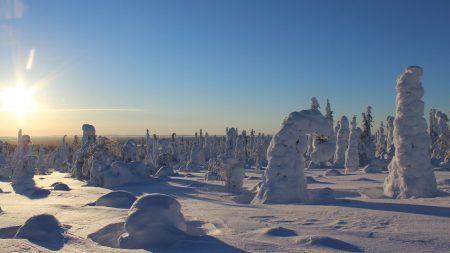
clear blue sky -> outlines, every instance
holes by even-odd
[[[395,106],[395,79],[409,65],[421,65],[424,69],[423,83],[427,108],[433,107],[447,112],[450,108],[450,0],[399,1],[386,0],[376,1],[347,0],[273,1],[250,0],[228,1],[206,0],[202,1],[102,0],[76,1],[41,0],[23,2],[25,7],[21,19],[0,19],[0,59],[0,83],[14,82],[18,62],[26,62],[29,50],[34,47],[36,51],[33,68],[24,74],[25,83],[31,84],[47,76],[52,76],[35,95],[38,102],[51,109],[90,108],[121,108],[142,109],[142,111],[105,111],[35,112],[11,125],[0,127],[1,135],[14,134],[19,126],[34,135],[79,133],[83,122],[95,124],[99,133],[144,134],[146,128],[161,134],[171,133],[190,134],[200,128],[215,134],[222,134],[226,125],[272,133],[277,130],[283,118],[291,111],[309,108],[310,97],[317,96],[324,112],[326,98],[330,99],[336,116],[357,114],[360,122],[360,114],[367,105],[371,105],[377,121],[384,120],[387,114],[393,114]],[[58,126],[40,127],[39,118]],[[1,38],[8,31],[13,34],[14,40]],[[13,121],[15,117],[4,112],[0,116]]]

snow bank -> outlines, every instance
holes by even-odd
[[[130,208],[137,198],[132,194],[126,191],[112,191],[100,197],[94,204],[96,206],[102,206],[118,208],[126,208],[126,209]]]
[[[127,218],[125,222],[125,229],[127,233],[123,235],[119,240],[120,247],[132,249],[160,247],[166,247],[184,238],[187,227],[183,214],[181,212],[181,205],[176,199],[170,196],[162,194],[150,194],[141,197],[134,203],[130,210]]]
[[[313,235],[315,236],[304,236],[297,238],[296,243],[297,243],[302,246],[314,246],[324,248],[332,249],[341,251],[354,252],[363,252],[363,250],[356,246],[352,244],[331,237],[325,236],[317,236]]]
[[[65,240],[64,233],[65,233],[64,229],[60,223],[53,215],[47,214],[40,214],[42,215],[37,215],[30,218],[20,227],[15,236],[15,238],[20,238],[27,239],[38,244],[50,244],[59,248],[63,245]]]

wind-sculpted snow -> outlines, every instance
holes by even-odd
[[[137,198],[133,195],[130,193],[126,191],[112,191],[102,196],[93,203],[89,205],[102,206],[118,208],[125,208],[127,209],[131,207],[136,200]]]
[[[185,234],[187,227],[183,214],[181,212],[181,205],[176,199],[170,196],[162,194],[151,194],[139,197],[130,209],[124,225],[126,233],[119,240],[119,244],[121,248],[125,248],[136,249],[140,248],[165,247],[172,245],[172,244],[185,238]]]
[[[311,109],[298,112],[292,112],[285,118],[279,131],[273,137],[267,153],[268,159],[268,166],[264,174],[262,185],[252,202],[254,204],[277,203],[294,203],[305,202],[308,200],[308,196],[304,171],[305,164],[303,156],[307,148],[307,134],[314,134],[329,137],[333,132],[329,123],[325,117],[316,109]]]
[[[32,217],[25,222],[23,226],[20,227],[15,236],[15,238],[20,238],[27,239],[38,244],[43,244],[48,247],[52,249],[60,249],[64,244],[65,239],[64,236],[65,232],[63,227],[57,219],[53,215],[47,214],[40,214]]]
[[[387,196],[397,198],[424,197],[432,197],[437,195],[437,190],[436,179],[431,166],[430,159],[430,138],[427,132],[427,123],[423,116],[424,112],[424,103],[421,99],[424,93],[421,82],[422,70],[419,66],[412,66],[407,68],[403,74],[397,79],[397,98],[396,113],[394,123],[394,135],[395,155],[389,165],[389,174],[384,183],[384,192]]]

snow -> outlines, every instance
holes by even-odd
[[[97,136],[95,126],[87,124],[82,125],[83,136],[80,144],[77,137],[71,145],[66,142],[66,135],[54,146],[33,145],[30,137],[19,130],[16,145],[0,141],[0,252],[246,252],[450,252],[450,170],[450,133],[446,114],[431,108],[429,133],[424,117],[423,89],[420,80],[423,69],[412,65],[397,80],[397,106],[395,116],[386,118],[386,132],[382,123],[376,134],[372,135],[372,107],[363,112],[363,134],[357,125],[355,115],[350,125],[346,117],[342,116],[333,130],[333,112],[327,99],[326,116],[321,114],[317,97],[311,99],[311,109],[289,113],[274,136],[244,130],[239,132],[237,128],[226,128],[225,136],[211,136],[201,130],[193,137],[172,135],[168,137],[152,135],[148,129],[144,137],[134,139]],[[306,159],[309,168],[304,172]]]
[[[122,248],[138,248],[167,247],[184,238],[187,227],[183,214],[181,212],[181,205],[175,198],[164,194],[150,194],[139,197],[130,209],[124,225],[125,230],[127,234],[123,234],[119,239],[119,246]]]
[[[47,214],[41,214],[32,217],[25,222],[18,230],[14,238],[21,238],[26,239],[37,244],[42,244],[46,245],[49,249],[58,249],[62,248],[65,240],[64,235],[64,230],[62,226],[59,222],[53,215]]]
[[[351,127],[349,137],[348,145],[347,149],[345,153],[345,173],[357,171],[359,168],[359,157],[358,150],[360,139],[361,133],[360,129],[356,127],[356,117],[353,117],[351,124]]]
[[[364,194],[382,187],[385,174],[365,174],[357,173],[338,177],[321,177],[320,182],[307,185],[310,190],[323,189],[324,185],[333,189],[337,200],[326,205],[255,205],[244,203],[237,203],[231,194],[227,194],[222,183],[215,181],[203,181],[203,172],[193,173],[193,177],[178,177],[168,181],[158,181],[147,184],[126,186],[121,188],[138,197],[153,193],[162,193],[174,196],[180,204],[186,223],[186,238],[165,249],[159,249],[151,252],[255,252],[342,252],[346,248],[323,242],[310,243],[308,237],[316,240],[320,237],[332,238],[359,248],[365,252],[450,252],[450,196],[425,199],[368,199]],[[49,248],[21,239],[14,239],[7,236],[6,229],[23,225],[27,219],[35,215],[46,213],[54,215],[66,229],[67,242],[63,245],[62,252],[149,252],[147,251],[112,248],[96,241],[101,240],[116,239],[124,233],[124,223],[129,213],[128,209],[99,206],[85,206],[89,202],[95,202],[98,198],[112,191],[104,188],[86,186],[84,182],[71,178],[65,173],[53,172],[52,174],[34,177],[37,186],[48,190],[53,182],[62,182],[70,186],[72,190],[68,192],[52,192],[47,198],[34,199],[12,192],[10,183],[0,181],[0,188],[9,193],[0,193],[0,205],[3,211],[0,215],[0,239],[1,252],[48,252]],[[270,236],[270,229],[277,231],[279,227],[298,232],[296,236]],[[450,180],[450,172],[440,171],[435,173],[439,181]],[[245,179],[243,189],[249,189],[260,181]],[[316,178],[323,173],[323,170],[306,171],[306,175]],[[247,170],[248,176],[260,178],[262,172],[254,170]],[[440,189],[450,192],[450,185],[441,185]],[[118,236],[110,236],[118,231]]]
[[[252,202],[253,204],[276,203],[300,203],[308,201],[308,195],[306,189],[306,182],[304,172],[305,163],[303,156],[298,154],[305,154],[307,147],[307,138],[306,134],[315,134],[329,137],[333,132],[326,118],[316,109],[311,109],[298,112],[292,112],[285,118],[279,131],[273,137],[267,152],[268,156],[268,165],[265,171],[261,187]]]
[[[93,205],[98,206],[102,206],[120,208],[125,208],[127,209],[131,207],[136,200],[137,199],[134,195],[129,192],[121,190],[117,191],[113,191],[106,194],[97,199],[93,204]]]
[[[349,124],[348,120],[346,116],[342,116],[340,120],[339,131],[338,129],[337,138],[337,142],[336,151],[334,159],[334,165],[338,167],[344,167],[345,161],[345,152],[348,146],[350,132],[349,129]]]
[[[436,179],[431,166],[430,144],[430,138],[427,132],[427,124],[424,116],[424,103],[421,99],[425,93],[422,87],[421,78],[423,71],[419,66],[412,66],[407,68],[397,81],[397,102],[396,113],[394,123],[394,135],[395,155],[389,165],[389,174],[385,181],[384,188],[384,192],[387,196],[397,198],[424,197],[432,197],[437,195]]]

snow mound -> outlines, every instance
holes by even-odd
[[[119,241],[118,239],[125,233],[124,224],[125,223],[122,222],[118,223],[110,224],[102,228],[96,232],[88,235],[88,238],[100,244],[101,245],[114,248],[119,248]]]
[[[156,172],[155,176],[160,177],[166,177],[173,176],[175,173],[173,169],[171,168],[173,167],[168,166],[164,166],[162,167]]]
[[[326,204],[333,203],[336,201],[335,194],[334,190],[330,188],[326,187],[327,188],[316,189],[312,189],[308,191],[309,197],[309,201],[306,203],[311,204]]]
[[[59,184],[55,184],[53,187],[54,190],[63,191],[69,191],[71,190],[69,186],[67,184],[61,183],[57,183]]]
[[[269,228],[264,230],[263,235],[268,236],[282,237],[286,237],[297,236],[298,235],[297,231],[289,229],[282,227],[278,227],[274,228]]]
[[[0,228],[0,239],[13,239],[17,233],[21,226],[14,226],[10,227]]]
[[[339,170],[335,169],[330,169],[326,171],[325,171],[324,175],[327,176],[341,176],[342,174]]]
[[[442,179],[438,181],[438,185],[450,185],[450,178],[444,178],[446,179]]]
[[[50,186],[53,187],[58,184],[62,184],[62,182],[55,182]],[[43,178],[42,177],[42,179],[43,179]]]
[[[183,214],[181,212],[181,205],[175,198],[164,194],[150,194],[141,197],[134,203],[130,210],[125,222],[125,229],[126,233],[119,238],[119,244],[121,248],[136,249],[156,248],[161,247],[167,247],[185,238],[187,227]]]
[[[46,196],[50,195],[50,190],[46,189],[37,188],[33,188],[29,194],[27,194],[28,197],[32,199],[43,198],[48,197]]]
[[[352,180],[353,181],[368,182],[373,182],[375,183],[380,181],[376,181],[378,180],[363,177],[361,178],[360,178]]]
[[[112,191],[100,197],[94,204],[96,206],[102,206],[118,208],[125,208],[127,209],[131,207],[136,200],[136,197],[132,194],[126,191]]]
[[[50,248],[60,249],[64,245],[65,239],[65,232],[63,227],[57,219],[53,215],[47,214],[40,214],[42,215],[37,215],[30,218],[19,228],[14,238],[20,239],[26,239],[39,245],[45,245]]]
[[[306,179],[307,184],[309,184],[318,183],[318,182],[315,178],[311,176],[307,176]]]
[[[343,251],[352,252],[364,252],[359,247],[349,243],[331,237],[325,236],[302,236],[304,237],[299,237],[296,241],[296,243],[300,244],[302,246],[313,246],[326,248]]]
[[[368,164],[370,165],[366,165],[363,169],[363,172],[367,174],[374,173],[382,173],[382,168],[378,167],[379,166],[375,166]]]

